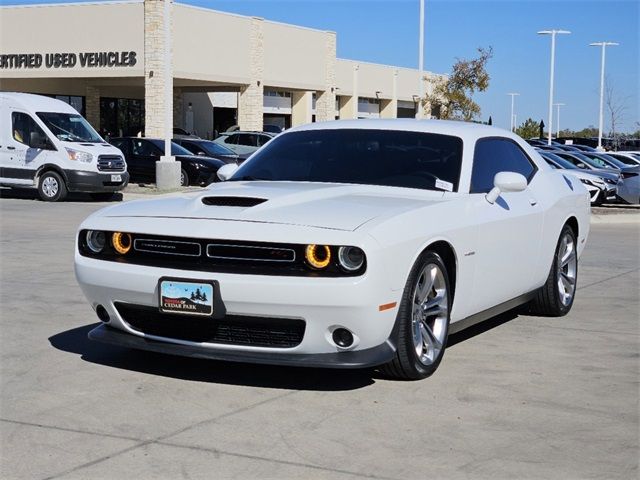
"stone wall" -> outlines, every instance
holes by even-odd
[[[261,131],[263,127],[263,101],[264,87],[263,83],[264,65],[264,52],[263,19],[254,16],[251,20],[250,47],[250,83],[241,87],[238,102],[238,123],[241,130],[252,130]]]
[[[144,0],[145,33],[144,38],[145,47],[144,56],[145,78],[145,137],[164,137],[165,113],[165,99],[164,90],[165,86],[164,71],[164,0]],[[170,96],[168,108],[173,112],[173,96]],[[173,10],[173,1],[170,6]],[[171,67],[171,76],[174,74]],[[171,26],[173,30],[173,21]]]
[[[336,82],[336,32],[326,32],[325,45],[325,79],[324,77],[325,90],[317,92],[316,103],[316,121],[326,121],[335,119],[335,104],[336,94],[335,90]]]

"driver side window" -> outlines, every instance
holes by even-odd
[[[25,113],[19,112],[12,112],[12,135],[13,139],[20,143],[31,146],[31,137],[33,132],[42,138],[48,140],[48,137],[39,125],[35,121],[32,117]]]
[[[137,140],[133,140],[133,154],[140,156],[159,156],[161,153],[159,149],[154,145],[150,142],[146,140],[141,140],[135,139]]]
[[[487,193],[493,188],[494,178],[497,173],[504,171],[516,172],[521,174],[529,181],[537,170],[530,160],[517,144],[509,139],[499,138],[487,138],[476,141],[471,181],[470,193]]]

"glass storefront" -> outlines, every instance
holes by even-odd
[[[101,97],[100,102],[100,132],[103,137],[107,138],[123,136],[137,136],[144,131],[144,119],[145,115],[144,104],[144,100]]]

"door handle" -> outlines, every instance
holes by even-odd
[[[536,200],[532,198],[530,198],[529,201],[530,205],[533,206],[537,205],[537,200]]]
[[[7,149],[10,150],[15,150],[16,148],[12,146],[8,146]]]

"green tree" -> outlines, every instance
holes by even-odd
[[[452,72],[448,77],[437,80],[432,93],[425,95],[422,101],[422,108],[429,106],[432,112],[436,113],[437,118],[471,121],[478,117],[481,112],[479,105],[471,99],[475,92],[483,92],[488,88],[490,77],[486,69],[487,63],[493,55],[493,47],[478,48],[479,57],[474,59],[458,59],[452,68]]]
[[[598,135],[598,130],[595,126],[590,126],[574,133],[576,137],[585,138],[597,137]]]
[[[516,128],[515,133],[524,139],[537,138],[539,137],[539,126],[540,124],[531,118],[526,119],[520,126]]]

